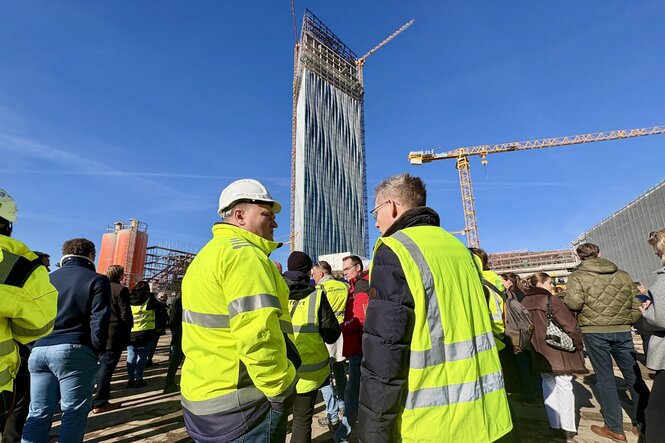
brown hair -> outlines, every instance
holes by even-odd
[[[124,267],[120,265],[111,265],[106,271],[106,275],[112,283],[113,282],[119,283],[122,278],[124,275]]]
[[[651,232],[649,237],[648,242],[654,249],[656,253],[661,260],[661,264],[665,265],[665,229],[660,230]]]
[[[483,267],[484,270],[488,270],[490,269],[488,265],[489,259],[489,257],[487,253],[483,250],[479,248],[472,247],[468,249],[474,254],[480,258],[482,263]]]
[[[412,176],[406,173],[401,174],[389,177],[382,181],[375,189],[376,196],[382,199],[392,199],[401,204],[407,209],[426,205],[426,190],[425,185],[421,178],[416,176]]]
[[[526,278],[524,282],[525,289],[529,290],[530,289],[536,287],[538,283],[544,284],[547,280],[551,280],[551,276],[549,274],[542,272],[538,272],[540,273],[535,273]]]
[[[583,261],[592,258],[596,258],[599,256],[600,250],[598,246],[594,244],[590,243],[584,243],[576,248],[576,252],[579,258]]]
[[[524,291],[524,281],[520,276],[513,272],[506,272],[508,273],[503,273],[499,276],[505,280],[507,280],[511,281],[513,286],[521,291]]]
[[[362,261],[357,255],[351,255],[344,257],[342,261],[351,260],[353,266],[358,265],[360,265],[360,269],[361,271],[364,269]]]
[[[95,253],[96,250],[93,242],[84,238],[76,238],[67,241],[63,244],[62,251],[63,255],[75,255],[87,257],[92,253]]]

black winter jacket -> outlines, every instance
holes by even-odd
[[[325,294],[323,294],[317,315],[319,320],[319,333],[325,343],[332,344],[336,342],[341,333],[341,329],[333,311]],[[317,289],[310,282],[310,278],[304,273],[297,271],[286,271],[283,276],[290,290],[289,300],[300,300],[308,296]]]
[[[80,256],[65,256],[61,261],[61,268],[50,274],[51,282],[58,291],[57,313],[53,330],[51,334],[35,342],[35,347],[62,344],[83,344],[89,346],[98,355],[102,354],[105,350],[107,340],[110,311],[111,288],[107,277],[95,272],[95,266],[88,258]]]
[[[358,437],[362,443],[399,441],[399,431],[400,416],[403,411],[408,390],[407,382],[409,365],[410,349],[415,319],[414,308],[414,301],[398,258],[393,251],[384,245],[380,245],[374,256],[372,265],[370,299],[366,312],[363,341],[364,357],[362,363],[358,423]],[[415,226],[439,226],[440,222],[439,216],[434,210],[424,207],[418,207],[406,211],[382,236],[387,237],[404,228]]]
[[[109,332],[106,346],[106,350],[115,350],[125,348],[129,343],[131,329],[133,325],[133,318],[130,303],[130,294],[128,288],[117,282],[110,283],[112,293],[111,300],[111,313],[109,323]]]

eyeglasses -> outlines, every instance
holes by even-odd
[[[377,216],[378,210],[390,202],[390,200],[388,200],[383,203],[377,206],[373,209],[370,212],[370,213],[374,220],[377,220]]]
[[[347,267],[342,269],[343,272],[345,272],[355,267],[356,266],[358,265],[351,265]]]

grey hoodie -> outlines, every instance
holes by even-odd
[[[649,290],[649,292],[653,298],[653,302],[645,312],[641,320],[637,325],[638,331],[651,334],[649,341],[647,357],[647,367],[654,370],[661,370],[665,369],[665,266],[656,271],[657,277],[655,282]]]

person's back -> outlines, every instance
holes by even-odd
[[[53,331],[50,335],[37,341],[29,358],[29,367],[31,375],[31,400],[29,413],[23,435],[23,442],[46,442],[59,399],[62,415],[59,437],[60,441],[74,442],[82,441],[88,413],[91,409],[93,387],[98,369],[98,356],[104,352],[107,340],[111,292],[108,278],[94,271],[95,246],[90,240],[79,238],[65,242],[62,249],[63,257],[60,262],[61,268],[51,274],[51,281],[58,291],[58,310]]]
[[[582,332],[623,332],[630,331],[631,327],[640,317],[640,302],[635,296],[639,292],[631,277],[609,260],[599,257],[594,257],[582,261],[569,276],[566,289],[565,303],[572,309],[580,312],[577,319]]]

